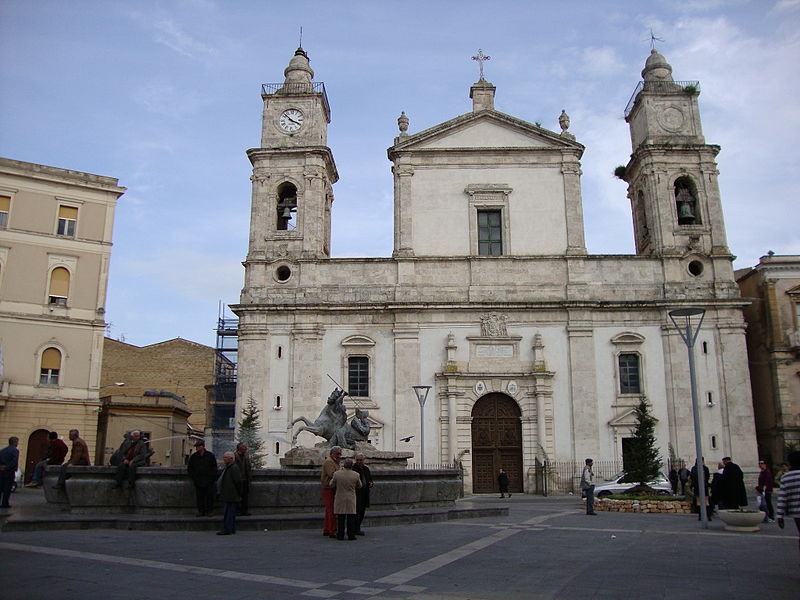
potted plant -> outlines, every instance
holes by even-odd
[[[749,510],[742,508],[738,509],[722,509],[718,511],[718,516],[725,524],[725,529],[730,531],[745,532],[756,532],[760,530],[759,525],[763,520],[765,516],[764,512],[757,510]]]

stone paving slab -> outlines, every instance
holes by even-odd
[[[380,600],[452,600],[629,598],[739,600],[796,598],[800,582],[800,553],[793,523],[782,531],[774,524],[765,524],[760,532],[751,534],[725,532],[715,520],[708,530],[701,529],[694,515],[604,513],[596,517],[585,516],[574,498],[539,498],[515,495],[510,501],[480,496],[463,501],[465,507],[508,507],[509,515],[433,523],[371,527],[356,542],[331,540],[313,530],[241,532],[234,536],[218,537],[209,532],[169,532],[101,530],[83,531],[9,532],[0,534],[0,562],[5,573],[14,574],[2,587],[9,596],[29,599],[78,598],[82,600],[130,598],[131,590],[148,597],[170,596],[236,599],[338,598]]]

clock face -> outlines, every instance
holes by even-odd
[[[279,119],[279,124],[282,130],[289,132],[294,132],[300,129],[304,121],[303,113],[297,109],[286,109],[281,115]]]

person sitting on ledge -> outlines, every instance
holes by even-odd
[[[121,489],[123,481],[127,478],[130,488],[135,488],[136,472],[138,467],[146,464],[149,456],[153,453],[149,446],[147,441],[143,439],[139,430],[135,430],[131,432],[130,437],[125,439],[118,450],[117,455],[120,460],[116,470],[115,481],[112,487]]]
[[[51,465],[60,465],[64,462],[68,449],[65,443],[59,438],[56,431],[52,431],[48,433],[49,444],[45,458],[37,463],[34,469],[34,473],[27,487],[40,487],[43,482],[45,467]]]
[[[69,438],[72,442],[72,447],[69,461],[63,464],[61,468],[57,483],[52,487],[55,489],[65,489],[65,481],[69,478],[68,469],[69,466],[91,466],[91,461],[88,446],[86,442],[80,437],[78,429],[71,429],[69,432]]]

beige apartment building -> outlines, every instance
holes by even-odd
[[[744,297],[753,301],[744,311],[747,328],[747,342],[757,438],[760,456],[774,465],[784,460],[787,453],[800,447],[800,255],[779,255],[769,251],[753,269],[743,269],[736,272],[737,282]]]
[[[48,430],[56,430],[65,440],[69,429],[78,428],[94,455],[99,408],[100,381],[105,323],[105,305],[115,207],[118,199],[125,191],[114,178],[8,159],[0,157],[0,441],[14,435],[20,438],[21,465],[29,478],[32,466],[42,455]]]

